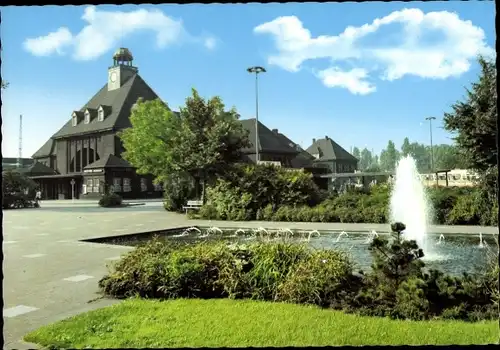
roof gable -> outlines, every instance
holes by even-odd
[[[327,136],[326,138],[317,140],[306,150],[309,154],[313,155],[319,155],[319,158],[316,159],[322,161],[331,160],[341,160],[358,161],[357,159],[333,140]]]
[[[118,129],[125,128],[130,126],[129,116],[132,105],[137,102],[138,98],[141,97],[146,101],[158,98],[156,94],[138,74],[135,74],[118,89],[109,91],[106,83],[77,113],[84,113],[86,109],[96,110],[103,105],[106,114],[103,121],[99,121],[98,118],[92,118],[88,125],[81,121],[73,127],[71,119],[57,132],[52,136],[55,138],[67,137],[75,135],[96,132],[111,129]]]
[[[278,135],[272,131],[259,121],[258,123],[259,137],[259,152],[270,153],[283,153],[296,154],[300,152],[286,142]],[[241,120],[243,128],[249,132],[249,140],[251,145],[249,148],[242,150],[244,154],[245,153],[255,153],[255,142],[256,132],[255,128],[256,118]]]
[[[38,150],[32,155],[32,158],[41,158],[50,156],[53,152],[54,146],[55,141],[51,138],[48,140],[47,140],[45,144]]]

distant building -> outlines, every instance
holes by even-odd
[[[22,159],[17,158],[5,157],[6,158],[2,158],[2,169],[3,171],[11,169],[28,167],[34,163],[34,160],[31,158],[20,158]],[[20,164],[17,163],[20,161]]]
[[[313,139],[312,145],[305,150],[315,158],[313,162],[316,167],[325,168],[331,173],[354,173],[357,169],[358,163],[358,159],[343,148],[333,140],[327,136],[322,139]]]

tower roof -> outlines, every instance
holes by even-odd
[[[113,59],[117,61],[123,62],[124,61],[131,61],[133,60],[133,56],[129,49],[125,48],[120,48],[116,50],[113,56]]]

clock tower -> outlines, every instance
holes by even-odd
[[[113,54],[113,66],[109,67],[108,72],[108,91],[119,89],[124,84],[133,76],[138,73],[138,68],[132,65],[133,57],[130,51],[126,48],[120,48]]]

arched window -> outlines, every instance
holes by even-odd
[[[85,111],[84,116],[84,120],[85,124],[89,124],[90,120],[90,113],[87,109],[87,111]]]

